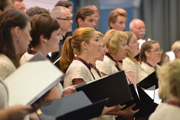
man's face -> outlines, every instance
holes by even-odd
[[[23,12],[26,13],[25,6],[26,5],[22,2],[16,1],[14,4],[14,8],[17,9],[18,9]]]
[[[88,27],[95,28],[96,25],[95,20],[95,14],[91,14],[93,15],[87,16],[84,20],[83,22],[81,18],[79,18],[79,25],[80,29],[82,27]]]
[[[72,13],[68,10],[69,11],[65,10],[62,10],[61,15],[60,15],[57,17],[56,18],[60,25],[61,33],[61,35],[63,31],[66,35],[67,32],[71,32],[72,30],[72,24],[73,22],[72,17]]]
[[[116,22],[114,23],[110,23],[110,24],[112,28],[113,29],[121,31],[125,31],[124,30],[126,26],[125,26],[127,19],[126,17],[122,16],[119,15],[117,18]]]
[[[145,31],[146,31],[144,22],[140,21],[136,21],[138,22],[134,22],[134,27],[131,29],[129,30],[132,31],[137,37],[137,39],[143,39],[145,35]]]

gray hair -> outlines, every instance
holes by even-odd
[[[71,11],[67,8],[62,6],[56,6],[56,8],[55,6],[51,12],[51,17],[55,18],[56,17],[59,15],[61,16],[63,9],[65,11],[69,11],[69,12]]]

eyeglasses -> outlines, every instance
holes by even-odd
[[[157,49],[153,51],[148,51],[151,52],[163,52],[163,50],[161,49]]]
[[[72,18],[56,18],[56,19],[69,21],[74,19]]]

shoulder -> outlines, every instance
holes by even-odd
[[[149,120],[155,120],[153,119],[159,120],[163,120],[161,119],[166,120],[171,120],[169,119],[174,120],[178,120],[180,118],[180,114],[177,113],[180,113],[180,107],[178,107],[171,105],[168,104],[160,108],[156,111],[150,116]]]
[[[16,68],[10,59],[6,56],[2,54],[0,54],[0,78],[4,79],[9,75],[16,70]]]
[[[20,65],[22,65],[32,58],[34,55],[35,54],[30,54],[27,52],[23,54],[20,59]]]

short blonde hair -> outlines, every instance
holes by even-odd
[[[180,50],[180,41],[176,41],[176,43],[175,41],[171,48],[174,53],[175,51],[176,50]]]
[[[105,33],[106,48],[107,47],[109,55],[110,54],[117,54],[119,50],[121,45],[121,41],[126,40],[127,40],[128,37],[126,33],[122,31],[118,31],[113,29],[110,30]]]
[[[159,86],[160,84],[159,89],[159,94],[161,98],[166,97],[168,97],[170,95],[176,97],[180,99],[180,60],[173,60],[173,61],[168,63],[163,66],[161,70],[157,71],[157,73],[159,80]]]

